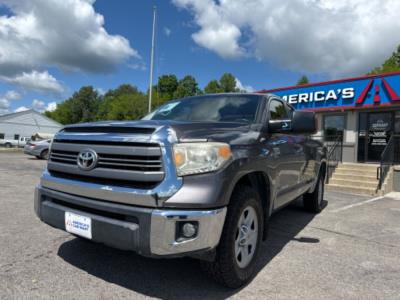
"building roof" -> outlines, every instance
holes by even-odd
[[[359,80],[368,79],[372,79],[379,78],[387,76],[396,75],[400,75],[400,71],[393,71],[395,72],[390,72],[373,75],[368,75],[356,77],[340,79],[335,80],[318,82],[314,83],[310,83],[301,85],[297,85],[284,87],[269,89],[265,89],[255,92],[258,93],[274,93],[274,92],[287,90],[303,88],[327,85],[338,83],[355,81]]]
[[[62,127],[63,125],[59,123],[54,120],[49,118],[43,114],[38,112],[33,109],[28,109],[30,110],[27,110],[20,112],[11,113],[3,115],[0,115],[0,122],[4,122],[7,123],[7,121],[11,120],[17,117],[19,117],[25,115],[32,114],[37,115],[41,117],[54,124],[54,126],[57,126]]]

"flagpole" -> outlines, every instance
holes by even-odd
[[[154,55],[154,50],[155,36],[155,32],[156,12],[156,6],[154,6],[153,9],[153,18],[152,37],[151,53],[150,70],[150,77],[149,92],[149,96],[148,111],[150,114],[152,107],[152,91],[153,79],[153,75]]]

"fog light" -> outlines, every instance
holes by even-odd
[[[182,227],[182,235],[187,238],[190,238],[196,235],[197,229],[195,225],[191,223],[185,223]]]

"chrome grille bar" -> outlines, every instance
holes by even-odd
[[[92,178],[128,180],[138,182],[149,182],[154,183],[161,182],[165,174],[163,168],[161,148],[153,143],[149,144],[142,143],[126,146],[122,142],[114,144],[107,142],[96,141],[92,144],[69,140],[65,141],[61,140],[55,140],[52,145],[48,166],[49,172],[57,172],[58,175],[63,174],[85,176]],[[97,166],[93,169],[88,171],[80,170],[77,165],[77,160],[80,150],[90,149],[96,152],[98,156]]]

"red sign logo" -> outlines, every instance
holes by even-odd
[[[380,86],[382,85],[382,86],[384,90],[387,94],[391,102],[392,101],[400,101],[400,97],[389,84],[384,78],[382,78],[381,83],[381,85],[379,83],[375,85],[375,89],[374,96],[373,100],[375,104],[379,104],[380,102]],[[375,80],[371,79],[368,83],[366,87],[357,99],[356,102],[357,105],[362,105],[364,102],[373,85]]]

